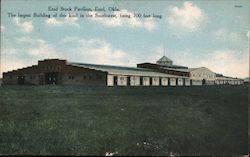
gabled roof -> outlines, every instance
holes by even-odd
[[[164,56],[160,58],[157,62],[172,62],[172,60],[167,57],[164,55]]]

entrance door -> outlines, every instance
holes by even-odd
[[[114,86],[117,86],[117,76],[114,76],[114,78],[113,82]]]
[[[130,86],[130,76],[128,76],[127,79],[127,86]]]
[[[58,73],[46,73],[46,84],[58,84]]]
[[[150,86],[152,86],[152,78],[150,77],[149,83],[150,81]]]
[[[206,83],[205,79],[202,80],[202,85],[205,85]]]
[[[140,85],[143,86],[143,77],[140,77]]]
[[[21,85],[25,84],[25,76],[18,76],[17,81],[18,84]]]

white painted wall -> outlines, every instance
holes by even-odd
[[[215,84],[218,85],[219,84],[219,80],[215,80]]]
[[[195,80],[201,80],[205,79],[206,80],[210,80],[214,81],[216,78],[216,74],[207,68],[203,67],[199,68],[198,68],[190,72],[190,79]]]
[[[168,84],[168,78],[161,78],[161,85],[163,86],[167,86]]]
[[[190,86],[190,79],[185,79],[185,86]]]
[[[176,84],[179,86],[183,86],[183,78],[177,78],[178,83]]]
[[[120,86],[127,86],[127,76],[118,76],[117,79],[117,85]]]
[[[192,85],[197,86],[203,85],[202,84],[202,80],[192,80]]]
[[[143,85],[145,86],[149,86],[150,85],[150,81],[149,77],[143,77]]]
[[[170,78],[170,86],[176,86],[176,78]]]
[[[159,86],[159,77],[153,77],[152,80],[152,85],[155,86]]]
[[[114,86],[113,82],[114,76],[112,75],[107,75],[107,86]]]
[[[207,85],[214,85],[215,81],[214,83],[214,80],[205,80]]]
[[[136,76],[131,76],[130,78],[130,82],[131,86],[139,86],[140,84],[140,77]]]

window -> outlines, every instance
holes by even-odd
[[[11,80],[12,79],[12,75],[10,75],[7,77]]]
[[[70,75],[69,78],[71,80],[75,79],[74,78],[74,76]]]
[[[86,80],[86,75],[84,75],[83,78],[83,80]]]

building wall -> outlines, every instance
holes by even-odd
[[[214,85],[215,81],[216,80],[205,80],[205,84],[208,85]]]
[[[168,78],[161,78],[161,85],[164,86],[168,86]]]
[[[12,72],[3,73],[3,84],[17,84],[18,82],[18,78],[23,78],[24,80],[24,84],[38,84],[39,82],[39,68],[36,66],[33,66],[29,67],[12,71]]]
[[[202,80],[190,80],[192,81],[192,85],[195,86],[201,86],[202,84]]]
[[[240,79],[234,78],[222,77],[218,77],[214,82],[215,85],[240,85],[244,84],[244,81]]]
[[[107,73],[101,71],[85,68],[68,65],[66,61],[62,60],[55,59],[53,60],[48,60],[38,61],[38,65],[36,65],[25,68],[20,69],[5,73],[3,73],[3,78],[4,84],[17,84],[21,82],[19,80],[21,77],[23,84],[28,84],[39,85],[48,84],[49,80],[51,79],[55,79],[56,84],[67,85],[106,85],[106,77]],[[52,73],[57,76],[55,77],[51,78],[50,74]]]
[[[142,85],[145,86],[150,86],[150,77],[146,77],[134,76],[118,75],[109,75],[111,74],[107,75],[107,85],[110,86],[114,86],[114,77],[117,77],[117,86],[141,86],[140,78],[141,80],[142,78]],[[129,85],[129,80],[127,79],[130,79],[130,83]],[[152,76],[151,78],[153,79]],[[153,80],[152,83],[153,85]]]
[[[117,76],[117,85],[120,86],[127,86],[127,76]]]
[[[152,86],[159,86],[159,77],[152,77]]]
[[[114,76],[112,75],[107,75],[107,86],[114,86]]]
[[[190,86],[190,79],[185,79],[185,86]]]
[[[106,84],[106,74],[104,73],[99,73],[93,72],[95,73],[88,72],[84,72],[82,73],[70,73],[62,74],[62,85],[85,85],[90,86],[94,85],[98,86],[102,85],[105,86]]]
[[[143,77],[143,85],[145,86],[149,86],[150,84],[150,78],[148,77]]]
[[[136,76],[130,76],[130,85],[133,86],[139,86],[140,84],[140,77]]]
[[[176,78],[170,78],[170,86],[176,86]]]
[[[190,72],[190,79],[195,80],[203,80],[203,79],[205,80],[205,84],[208,85],[212,85],[216,78],[216,74],[210,70],[204,67],[200,67],[202,68],[199,68]],[[194,81],[193,85],[200,85],[200,82],[198,81],[196,82]]]
[[[48,60],[38,61],[38,65],[35,65],[20,69],[5,73],[3,73],[3,84],[18,84],[20,78],[23,78],[24,84],[28,84],[39,85],[48,84],[48,79],[56,79],[56,83],[62,85],[77,85],[110,86],[114,86],[115,78],[117,78],[116,85],[121,86],[151,86],[149,85],[156,86],[177,86],[201,85],[204,83],[203,78],[206,85],[211,85],[215,84],[220,85],[227,84],[236,85],[240,85],[244,83],[243,80],[234,78],[222,77],[216,77],[215,73],[210,70],[206,68],[199,68],[190,72],[190,78],[191,79],[177,78],[161,78],[157,76],[150,77],[144,76],[138,76],[116,75],[108,74],[107,72],[86,68],[75,66],[67,63],[67,61],[65,60],[51,59],[53,60]],[[154,69],[161,72],[166,73],[173,72],[168,69],[164,69],[158,65],[150,64],[144,64],[140,66],[148,67],[150,69]],[[176,75],[185,75],[189,74],[177,71],[174,71]],[[57,76],[56,77],[52,77],[51,73]]]
[[[177,78],[177,85],[179,86],[183,86],[184,85],[183,78]]]

